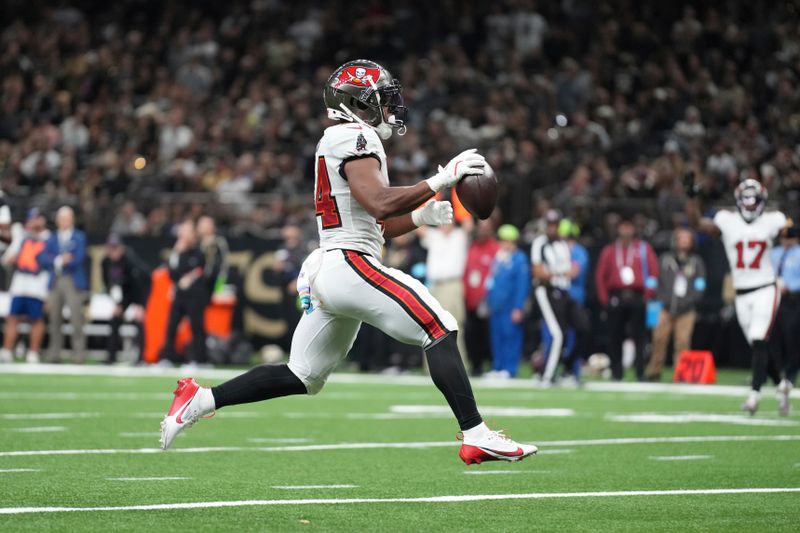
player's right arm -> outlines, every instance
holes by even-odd
[[[686,213],[689,225],[697,231],[713,236],[719,236],[721,233],[720,229],[716,222],[710,218],[702,216],[702,212],[698,197],[702,190],[696,180],[694,171],[689,171],[684,177],[683,183],[687,196],[686,209]]]
[[[409,213],[434,196],[435,192],[424,181],[412,186],[405,186],[393,187],[385,184],[381,175],[380,162],[374,158],[368,157],[349,161],[344,165],[351,193],[358,203],[373,217],[377,220],[383,220]]]
[[[455,156],[444,168],[440,166],[437,174],[411,187],[391,187],[383,181],[380,171],[380,162],[371,158],[361,157],[347,161],[344,168],[353,196],[367,212],[378,220],[382,220],[409,213],[431,198],[439,191],[455,186],[464,176],[484,174],[485,160],[474,148]]]
[[[703,233],[714,236],[719,236],[721,233],[720,229],[714,219],[702,216],[700,207],[697,198],[688,198],[686,204],[686,213],[690,226]]]

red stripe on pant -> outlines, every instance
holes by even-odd
[[[433,340],[444,337],[448,332],[441,324],[438,319],[428,308],[414,292],[402,286],[395,280],[374,267],[360,255],[351,251],[345,252],[352,265],[356,268],[376,286],[389,293],[395,298],[403,303],[407,309]]]

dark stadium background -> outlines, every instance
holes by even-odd
[[[320,88],[331,70],[348,59],[365,56],[382,62],[402,81],[411,111],[409,135],[388,145],[393,182],[404,185],[426,177],[462,147],[480,147],[501,179],[499,211],[503,220],[520,226],[529,242],[545,209],[555,206],[582,225],[582,239],[595,257],[619,214],[634,216],[639,232],[659,250],[668,248],[671,227],[683,224],[683,176],[691,170],[706,187],[708,204],[731,204],[733,184],[745,176],[759,177],[768,187],[772,204],[797,218],[800,183],[798,62],[800,51],[784,44],[797,33],[798,8],[796,2],[702,2],[568,1],[564,2],[344,1],[49,2],[8,0],[0,4],[0,184],[17,220],[33,205],[52,213],[62,203],[77,207],[80,226],[101,244],[126,201],[147,219],[146,229],[129,242],[154,266],[160,257],[152,252],[169,246],[175,224],[187,215],[213,213],[232,242],[251,243],[266,254],[281,247],[281,227],[299,224],[308,243],[314,239],[312,156],[325,120]],[[739,327],[722,310],[721,283],[727,267],[719,243],[701,239],[699,250],[709,266],[709,287],[695,335],[696,346],[713,348],[719,364],[747,365]],[[513,32],[498,31],[515,16],[536,11],[548,26],[538,48],[516,41]],[[159,137],[171,119],[192,130],[190,145],[165,154]],[[49,146],[60,157],[59,165],[25,171],[24,158]],[[67,148],[60,129],[68,119],[86,126],[88,142]],[[264,318],[291,318],[291,305],[258,306]],[[602,321],[591,296],[598,350],[603,347]],[[693,126],[693,107],[704,130],[701,136]],[[280,283],[265,273],[263,283]]]

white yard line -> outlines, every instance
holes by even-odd
[[[67,413],[20,413],[0,414],[0,419],[9,420],[49,420],[72,419],[95,418],[101,416],[101,413],[81,412],[69,412]]]
[[[115,481],[164,481],[185,480],[189,480],[193,478],[188,477],[170,476],[165,477],[109,477],[105,479]]]
[[[439,418],[452,418],[452,411],[448,406],[436,405],[392,405],[389,412],[322,412],[318,411],[310,412],[283,412],[278,414],[284,417],[292,419],[321,419],[342,418],[354,420],[409,420]],[[481,406],[480,412],[484,416],[494,416],[512,418],[551,418],[570,417],[575,415],[574,410],[563,408],[537,408],[513,407]]]
[[[0,375],[50,375],[103,376],[129,378],[136,377],[185,377],[186,371],[177,368],[86,365],[13,364],[0,366]],[[701,395],[745,397],[749,390],[748,386],[674,384],[670,383],[588,382],[579,390],[618,393],[668,393],[684,395]],[[330,376],[329,383],[384,385],[433,386],[430,377],[421,375],[387,376],[375,374],[338,373]],[[533,381],[524,379],[506,380],[491,380],[477,378],[472,380],[474,388],[538,390]],[[199,369],[192,372],[195,378],[222,380],[241,374],[242,370],[212,369]],[[791,397],[800,399],[800,389],[794,389]]]
[[[548,493],[489,494],[481,495],[453,495],[405,498],[293,499],[222,501],[192,502],[120,506],[90,507],[14,507],[0,508],[0,514],[19,514],[79,512],[145,511],[166,510],[273,506],[298,505],[342,505],[396,503],[456,503],[482,501],[527,500],[577,498],[684,496],[707,495],[781,494],[786,493],[800,493],[800,488],[790,487],[770,488],[688,489],[671,490],[574,492]]]
[[[40,469],[20,468],[13,468],[11,469],[0,469],[0,473],[21,473],[36,472],[40,472],[41,470]]]
[[[759,418],[748,415],[736,414],[690,413],[651,413],[607,414],[605,418],[610,421],[619,422],[675,424],[698,423],[721,423],[748,426],[767,426],[774,427],[797,426],[798,422],[790,420]]]
[[[44,392],[40,393],[36,392],[0,392],[0,400],[57,400],[61,401],[82,400],[119,400],[130,401],[155,400],[168,401],[171,395],[167,391],[160,393],[138,393],[116,392]]]
[[[463,474],[468,475],[501,475],[536,474],[544,474],[549,473],[552,471],[542,470],[471,470],[467,471],[464,471]]]
[[[312,442],[312,439],[306,438],[248,438],[247,441],[255,443],[279,443],[288,444],[295,443],[295,444]]]
[[[341,450],[388,449],[422,449],[459,446],[457,441],[429,441],[425,442],[376,442],[298,445],[294,446],[250,447],[241,446],[215,447],[175,448],[166,453],[256,452],[297,452]],[[777,442],[800,441],[800,435],[731,435],[727,436],[642,437],[638,438],[619,438],[549,441],[537,441],[537,445],[542,448],[551,447],[555,448],[567,446],[622,445],[678,443],[745,442]],[[114,449],[76,449],[0,451],[0,457],[26,456],[89,455],[144,454],[165,453],[159,448],[116,448]]]
[[[556,448],[554,449],[549,449],[539,450],[536,455],[558,455],[571,454],[576,450],[570,449],[560,449]]]
[[[660,461],[683,461],[704,460],[713,458],[713,455],[679,455],[677,456],[650,456],[649,458],[653,460]]]
[[[37,426],[35,427],[26,427],[10,428],[6,428],[6,431],[10,432],[21,433],[34,433],[55,432],[59,432],[66,431],[67,428],[63,426]]]
[[[304,489],[346,489],[357,488],[359,485],[345,484],[331,484],[329,485],[283,485],[273,486],[270,488],[277,489],[287,490]]]
[[[480,411],[483,416],[526,417],[570,417],[575,415],[574,409],[564,408],[538,408],[516,407],[481,406]],[[452,411],[448,406],[442,405],[392,405],[389,412],[401,414],[434,414],[452,416]]]

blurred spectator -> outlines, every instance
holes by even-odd
[[[425,255],[413,233],[408,233],[392,238],[388,245],[383,263],[388,267],[398,269],[419,278],[419,271],[424,270],[425,260]],[[388,366],[383,372],[393,374],[403,372],[416,367],[420,367],[422,363],[422,352],[415,346],[406,344],[384,335],[388,344]]]
[[[492,219],[478,221],[474,231],[474,237],[468,250],[467,257],[463,279],[466,315],[463,333],[464,341],[471,366],[472,375],[479,376],[484,372],[484,364],[491,361],[491,347],[489,331],[489,318],[488,309],[485,301],[487,281],[491,273],[492,266],[496,255],[499,249],[499,243],[494,237],[494,224]]]
[[[11,210],[7,204],[3,203],[2,192],[0,192],[0,253],[7,251],[13,242],[20,240],[26,233],[21,223],[14,223],[12,219]]]
[[[677,361],[679,355],[690,348],[696,317],[696,308],[704,293],[706,285],[706,269],[702,258],[692,252],[694,245],[694,235],[689,228],[678,228],[673,232],[673,250],[662,254],[660,261],[660,270],[658,283],[657,298],[663,306],[656,326],[653,332],[653,345],[650,360],[645,371],[645,379],[653,381],[659,381],[670,341],[673,341],[673,361]]]
[[[160,130],[159,139],[159,158],[162,163],[167,163],[171,161],[183,150],[189,147],[195,137],[192,128],[185,123],[185,111],[180,107],[174,107],[169,112]]]
[[[779,361],[779,370],[783,373],[782,377],[788,381],[792,387],[795,385],[800,364],[800,226],[794,225],[784,230],[781,235],[781,245],[773,248],[771,259],[780,283],[782,293],[781,300],[771,340],[771,349],[774,355],[773,359]]]
[[[636,238],[634,223],[628,218],[622,217],[618,223],[616,240],[603,248],[595,271],[595,282],[598,300],[607,313],[609,337],[608,354],[611,361],[612,379],[621,380],[623,376],[622,355],[622,344],[626,338],[632,338],[635,346],[635,362],[636,376],[638,380],[644,380],[644,359],[648,333],[645,323],[646,299],[653,294],[659,272],[658,260],[650,244]]]
[[[228,262],[229,248],[227,240],[222,236],[217,234],[216,222],[211,216],[201,216],[197,223],[197,231],[200,248],[204,256],[204,276],[206,280],[209,299],[226,284],[228,275]]]
[[[49,236],[44,252],[39,256],[39,264],[50,271],[50,291],[47,303],[48,309],[48,333],[49,341],[47,361],[58,362],[62,359],[63,339],[62,329],[64,319],[63,312],[65,304],[69,311],[73,332],[71,336],[73,360],[81,364],[86,358],[86,340],[83,327],[85,319],[84,308],[87,299],[88,281],[85,266],[87,241],[85,233],[75,227],[75,217],[73,209],[68,206],[62,206],[56,213],[56,231]]]
[[[13,362],[13,352],[18,333],[17,329],[21,319],[27,319],[31,324],[29,343],[25,359],[26,363],[39,363],[45,328],[44,317],[44,303],[47,298],[48,291],[49,273],[39,265],[39,257],[44,251],[49,234],[44,217],[38,209],[32,209],[28,214],[23,234],[16,238],[2,256],[2,263],[14,265],[15,269],[9,290],[11,297],[10,311],[5,323],[3,347],[0,351],[0,363]]]
[[[143,235],[147,228],[147,222],[143,214],[138,211],[134,202],[130,201],[126,201],[121,206],[117,215],[114,219],[111,225],[111,233],[121,236],[138,235]]]
[[[116,362],[117,353],[122,347],[120,329],[124,321],[126,311],[132,304],[143,304],[145,297],[142,277],[146,275],[140,263],[133,258],[132,253],[128,251],[119,235],[111,233],[106,242],[106,254],[101,263],[102,279],[106,291],[114,303],[114,309],[109,324],[111,328],[107,346],[108,354],[106,364],[112,364]],[[138,341],[141,341],[141,316],[134,322],[140,332]]]
[[[177,228],[177,238],[168,262],[170,276],[174,284],[173,298],[170,310],[165,344],[162,350],[161,358],[173,362],[178,361],[175,349],[176,336],[181,320],[188,316],[192,334],[191,346],[186,359],[187,363],[205,365],[207,360],[206,331],[204,321],[205,310],[208,303],[208,284],[204,276],[205,258],[200,248],[194,223],[190,220],[186,220]]]
[[[658,170],[659,149],[669,140],[679,147],[675,163],[692,158],[713,175],[736,179],[740,171],[766,164],[775,169],[770,192],[780,191],[787,206],[798,189],[800,159],[794,153],[798,127],[792,119],[800,93],[797,63],[800,35],[793,3],[761,3],[715,12],[699,2],[676,8],[625,10],[626,20],[620,24],[618,3],[605,0],[588,4],[501,0],[464,7],[457,3],[435,0],[409,8],[404,4],[382,6],[379,24],[369,24],[369,30],[342,34],[340,28],[367,20],[358,3],[326,10],[307,0],[293,2],[161,3],[143,10],[131,0],[74,9],[78,24],[63,24],[55,10],[14,13],[0,33],[0,180],[6,193],[28,204],[39,195],[80,194],[88,201],[106,194],[115,205],[133,198],[145,217],[162,202],[190,202],[161,196],[164,191],[207,193],[208,206],[222,206],[217,222],[230,227],[247,216],[254,203],[262,208],[270,201],[253,198],[250,192],[269,192],[291,197],[312,191],[313,180],[305,179],[319,132],[328,124],[318,94],[332,68],[354,54],[374,54],[400,78],[413,118],[409,135],[392,141],[403,183],[429,174],[453,148],[478,146],[502,178],[499,203],[507,220],[525,224],[533,195],[561,190],[575,168],[591,169],[578,200],[556,204],[577,219],[573,204],[592,198],[591,212],[636,196],[651,203],[674,185]],[[393,38],[392,32],[410,17],[429,22],[415,25],[407,40]],[[111,220],[87,212],[87,230],[107,233]],[[253,46],[250,35],[268,35],[265,46]],[[378,50],[369,43],[390,43]]]
[[[131,0],[73,8],[75,24],[64,24],[58,9],[3,10],[9,20],[0,31],[0,185],[15,211],[56,201],[84,205],[84,230],[106,235],[123,201],[133,201],[148,223],[147,235],[169,236],[199,201],[221,226],[261,238],[274,238],[286,221],[313,220],[313,203],[302,197],[312,193],[313,152],[320,131],[329,125],[318,93],[334,67],[357,54],[373,55],[400,78],[411,115],[408,136],[392,139],[394,183],[409,183],[431,174],[448,155],[473,145],[485,154],[500,178],[499,205],[505,220],[523,227],[546,198],[582,226],[586,243],[605,242],[602,216],[623,206],[646,216],[647,237],[670,234],[686,196],[675,181],[691,166],[712,202],[726,197],[742,173],[760,176],[786,213],[800,215],[800,156],[796,151],[798,132],[800,17],[794,3],[740,3],[719,11],[700,3],[621,10],[618,2],[540,2],[501,0],[468,5],[438,0],[382,5],[376,18],[360,3],[323,7],[311,1],[151,2],[146,9]],[[408,39],[396,39],[396,27],[409,28]],[[252,35],[267,35],[262,47],[252,43]],[[341,32],[352,25],[369,31]]]
[[[465,314],[464,289],[462,279],[465,269],[469,240],[468,230],[460,225],[451,224],[437,227],[420,227],[417,231],[420,236],[421,245],[427,251],[426,270],[426,279],[432,295],[441,303],[442,307],[451,313],[459,325],[459,330],[463,330]],[[459,347],[462,357],[466,359],[466,349],[464,345],[464,336],[460,335],[458,339]]]
[[[507,378],[516,376],[523,349],[525,308],[531,285],[530,271],[525,254],[518,248],[519,230],[514,226],[506,224],[498,229],[499,248],[492,265],[491,274],[487,284],[486,302],[489,310],[489,321],[492,352],[492,371],[487,373],[487,377],[500,378]]]
[[[535,297],[551,340],[547,356],[547,361],[541,380],[548,384],[554,381],[559,363],[564,363],[564,380],[578,381],[573,372],[574,362],[587,355],[590,328],[588,316],[581,305],[570,296],[572,281],[580,275],[580,266],[573,263],[569,244],[558,234],[563,215],[552,209],[545,214],[546,227],[545,233],[536,238],[532,244],[531,259],[533,278],[536,287],[534,291]],[[576,343],[570,352],[565,351],[565,343],[570,330],[575,331]]]

